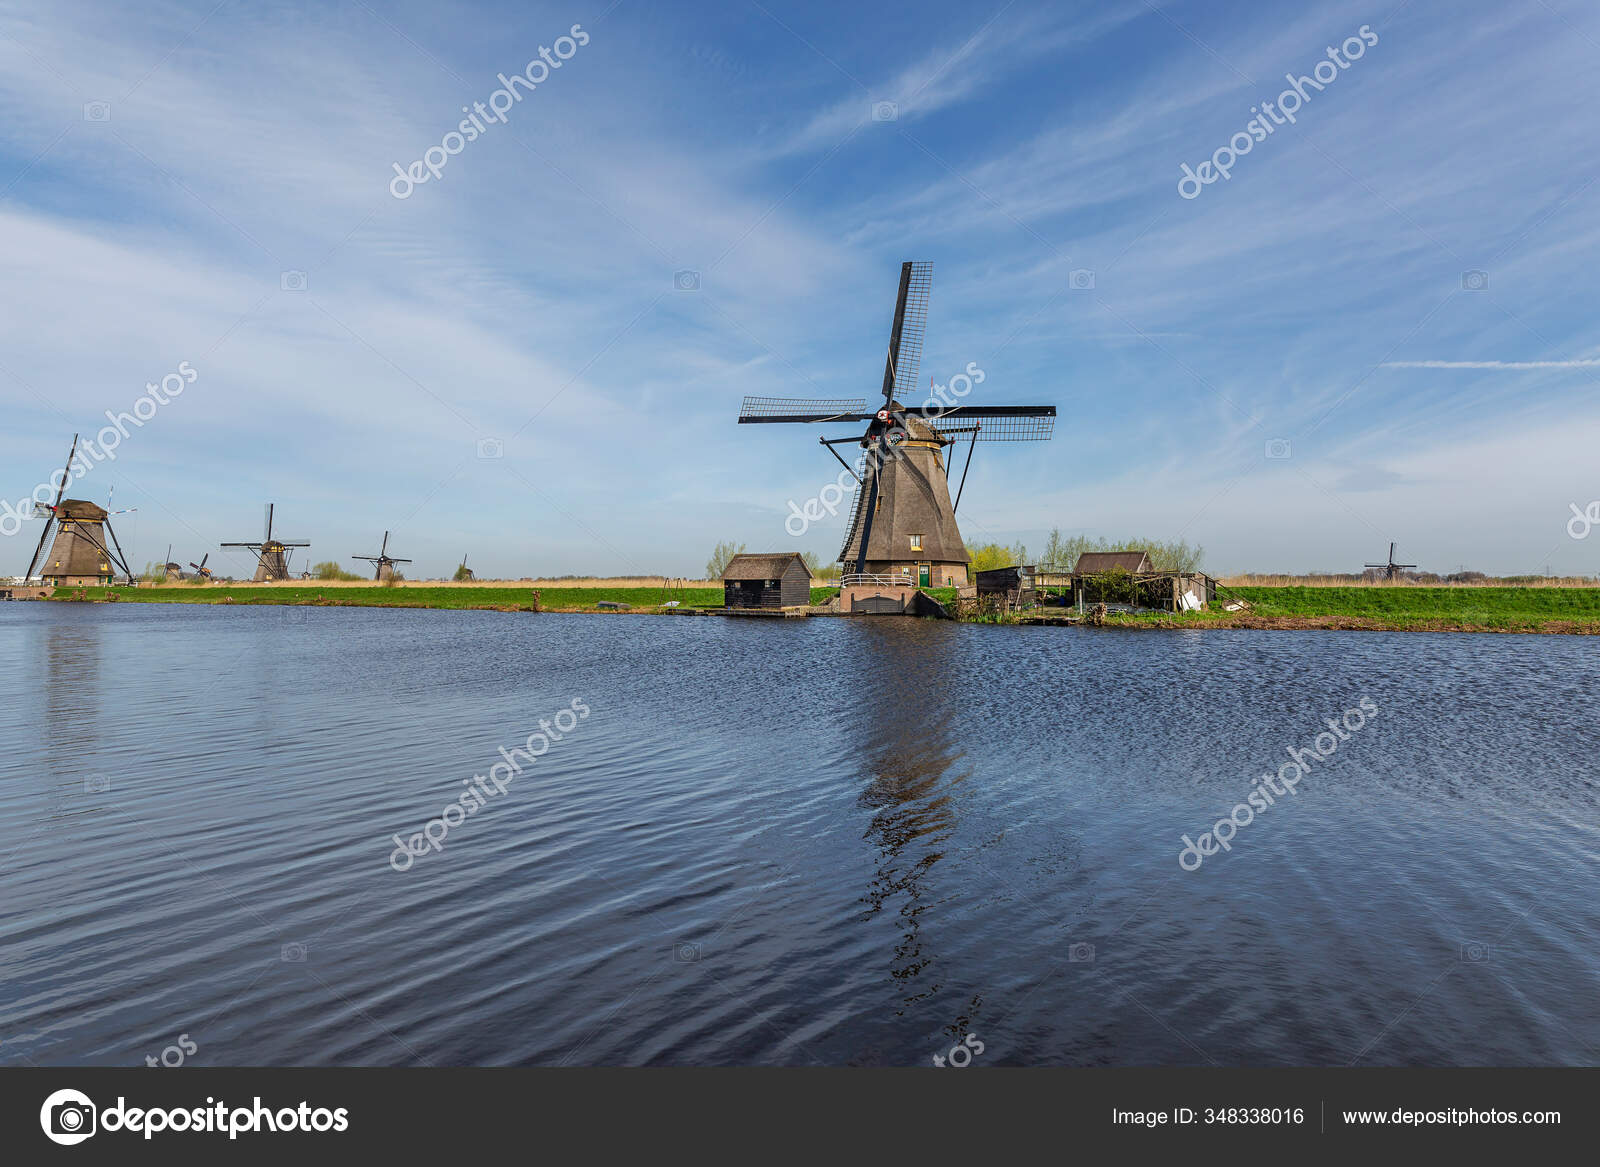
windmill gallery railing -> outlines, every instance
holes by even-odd
[[[916,586],[910,574],[884,574],[846,573],[839,578],[840,586],[881,586],[912,587]]]

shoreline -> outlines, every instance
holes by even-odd
[[[1251,608],[1241,611],[1107,613],[1099,617],[1062,608],[1038,608],[1000,615],[984,614],[959,619],[960,623],[1174,630],[1287,630],[1434,632],[1567,635],[1600,635],[1600,589],[1497,588],[1303,589],[1259,587],[1248,589]],[[837,589],[812,588],[811,607],[769,611],[724,611],[720,588],[640,586],[531,587],[521,581],[511,585],[488,582],[435,585],[325,584],[298,582],[261,585],[185,584],[137,587],[61,587],[36,599],[59,603],[170,603],[212,606],[353,607],[633,615],[716,615],[743,618],[839,617],[846,614],[827,608]]]

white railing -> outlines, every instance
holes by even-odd
[[[909,587],[916,586],[910,574],[882,574],[848,573],[840,577],[840,586],[862,585],[875,586],[900,586]]]

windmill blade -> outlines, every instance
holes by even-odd
[[[269,503],[265,505],[265,526],[264,541],[271,542],[271,537],[274,507],[274,503]]]
[[[744,397],[738,419],[738,423],[787,422],[851,422],[871,420],[873,415],[866,412],[866,401],[862,398],[840,399],[758,397]]]
[[[922,418],[926,424],[942,436],[953,438],[976,431],[973,440],[980,442],[1010,442],[1047,440],[1052,436],[1056,411],[1054,406],[974,406],[962,407],[934,416]]]
[[[63,471],[63,479],[58,489],[54,503],[51,509],[50,518],[46,523],[32,558],[25,578],[31,578],[35,567],[53,527],[56,515],[62,499],[67,482],[70,478],[70,469],[79,435],[75,433],[66,464]]]
[[[350,557],[355,560],[374,562],[380,562],[382,557],[373,557],[358,555],[354,555]]]
[[[406,558],[392,558],[388,560],[391,563],[410,563],[414,561]]]
[[[111,543],[116,550],[116,557],[111,561],[122,568],[124,577],[131,580],[132,576],[131,570],[127,564],[125,556],[116,535],[113,527],[108,518],[104,524],[104,529],[108,535]]]
[[[387,540],[389,536],[389,532],[385,530],[380,551],[380,557],[386,555]]]
[[[895,398],[910,399],[918,392],[921,360],[931,286],[931,263],[908,261],[903,264],[885,372],[883,392],[886,403]]]

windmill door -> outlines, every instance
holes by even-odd
[[[930,565],[926,564],[919,564],[918,569],[919,585],[923,587],[929,586],[930,582]]]

